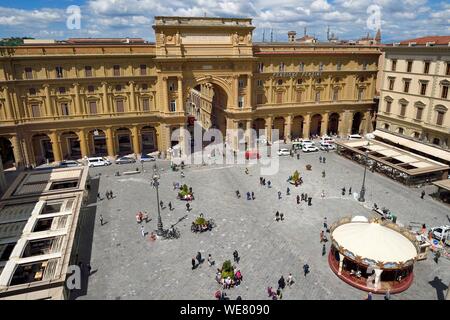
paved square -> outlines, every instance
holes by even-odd
[[[245,166],[222,165],[202,167],[193,165],[184,170],[186,177],[182,179],[179,172],[168,171],[168,161],[158,161],[158,165],[165,170],[161,174],[160,197],[166,205],[171,200],[176,210],[162,209],[162,220],[166,228],[186,215],[185,202],[176,199],[173,182],[182,181],[193,187],[196,197],[186,218],[175,226],[181,231],[181,239],[151,242],[143,238],[135,218],[137,211],[147,211],[151,219],[145,226],[146,231],[156,230],[157,220],[156,190],[149,185],[153,163],[145,163],[146,173],[127,176],[113,176],[116,171],[133,170],[141,164],[91,169],[91,178],[101,172],[99,191],[103,198],[106,189],[112,189],[117,197],[112,200],[98,201],[90,264],[94,273],[90,276],[87,294],[79,299],[214,299],[214,292],[221,288],[214,279],[216,268],[228,259],[233,260],[232,252],[236,249],[242,258],[238,265],[244,279],[241,286],[226,291],[231,300],[241,295],[243,299],[267,299],[266,288],[271,285],[276,288],[278,279],[292,273],[296,282],[292,287],[284,290],[283,299],[364,299],[367,294],[344,283],[329,268],[326,256],[322,256],[322,245],[318,240],[324,216],[331,223],[341,217],[351,215],[371,215],[372,203],[389,208],[398,216],[397,222],[407,224],[412,221],[426,223],[428,227],[447,224],[448,207],[428,197],[420,199],[421,189],[406,187],[379,174],[368,172],[366,183],[366,202],[363,207],[353,196],[341,195],[342,187],[359,193],[364,168],[334,153],[301,154],[301,159],[281,157],[279,174],[267,178],[274,185],[270,189],[259,185],[259,165],[250,166],[250,175],[244,174]],[[437,299],[439,290],[428,283],[438,276],[446,287],[450,282],[450,261],[442,257],[437,265],[430,255],[427,260],[416,263],[414,284],[405,292],[395,295],[392,299]],[[213,218],[218,226],[210,232],[195,234],[190,231],[190,224],[201,212],[208,218]],[[217,265],[210,268],[206,262],[195,270],[191,270],[191,260],[199,250],[205,259],[209,253]],[[299,188],[288,185],[287,178],[295,169],[299,169],[305,183]],[[308,207],[305,202],[297,206],[295,196],[303,192],[312,196],[312,206]],[[305,279],[301,268],[306,261],[311,266],[311,272]],[[278,209],[286,217],[283,222],[275,222],[275,213]],[[245,196],[246,191],[255,191],[256,200],[247,201]],[[326,164],[319,164],[319,155],[326,155]],[[99,214],[103,215],[106,224],[100,227]],[[238,188],[243,196],[238,200],[234,194]],[[312,171],[304,170],[307,163],[312,164]],[[291,190],[291,196],[286,196],[287,185]],[[282,191],[282,199],[278,200],[277,191]],[[323,200],[320,196],[323,189],[326,195]],[[322,179],[322,170],[326,170],[326,177]],[[382,299],[381,295],[373,299]]]

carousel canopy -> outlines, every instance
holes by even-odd
[[[379,262],[388,262],[403,263],[409,260],[414,259],[417,255],[417,249],[411,241],[400,233],[387,227],[381,225],[377,223],[361,222],[351,222],[339,226],[333,231],[332,236],[334,240],[339,246],[364,259],[370,259]]]

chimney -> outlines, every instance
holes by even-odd
[[[288,34],[288,41],[292,43],[295,42],[296,34],[296,32],[294,31],[289,31]]]

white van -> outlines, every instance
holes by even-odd
[[[87,159],[88,161],[88,166],[91,167],[106,166],[111,165],[111,162],[107,159],[104,157],[91,157]]]
[[[358,134],[352,134],[348,136],[348,139],[351,140],[362,140],[362,136]]]

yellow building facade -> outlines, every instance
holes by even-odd
[[[175,129],[187,127],[189,115],[198,118],[205,128],[216,127],[224,133],[229,129],[262,130],[270,137],[272,129],[279,129],[280,137],[287,139],[327,134],[345,135],[370,131],[375,107],[373,100],[378,69],[379,47],[373,46],[324,44],[268,43],[254,43],[252,37],[254,28],[251,19],[212,18],[156,17],[154,26],[155,44],[129,41],[122,43],[103,43],[99,41],[85,41],[0,48],[0,143],[3,153],[11,152],[16,166],[37,165],[43,162],[97,155],[113,157],[123,154],[159,151],[165,152],[171,145],[171,132]]]

